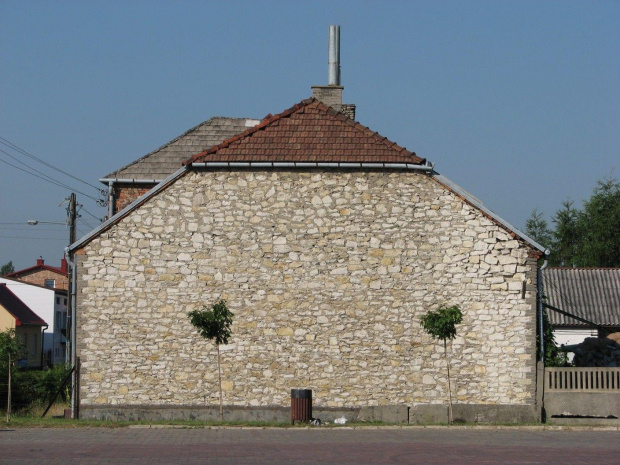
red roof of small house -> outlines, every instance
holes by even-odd
[[[274,162],[359,163],[404,163],[422,165],[425,159],[391,141],[332,108],[313,98],[309,98],[274,116],[268,115],[256,126],[200,153],[187,160],[184,164],[211,162]]]
[[[0,305],[16,319],[16,325],[18,326],[24,324],[28,325],[47,326],[47,323],[34,312],[4,284],[0,283]]]
[[[16,271],[6,275],[3,277],[18,277],[29,274],[36,271],[44,270],[51,271],[57,273],[66,277],[68,276],[68,272],[66,259],[63,258],[61,262],[61,267],[55,267],[45,264],[43,259],[39,258],[36,265],[31,267]]]

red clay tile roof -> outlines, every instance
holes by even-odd
[[[311,97],[277,115],[266,117],[260,124],[198,154],[182,164],[210,162],[310,162],[333,163],[399,163],[422,164],[426,161],[411,152]]]
[[[61,275],[67,277],[69,272],[64,271],[59,267],[55,267],[48,265],[37,265],[33,266],[13,272],[3,276],[10,278],[17,278],[31,273],[37,271],[41,271],[45,270],[53,272]]]
[[[16,320],[16,325],[26,324],[30,325],[44,326],[48,324],[33,311],[6,286],[6,284],[0,284],[0,305],[8,311]]]

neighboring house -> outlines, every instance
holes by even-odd
[[[60,267],[54,267],[45,264],[44,260],[41,256],[37,261],[37,265],[31,267],[16,271],[12,273],[5,275],[5,277],[15,279],[37,285],[44,286],[53,289],[61,289],[68,290],[68,268],[66,259],[62,258]]]
[[[544,303],[550,306],[592,323],[581,321],[548,308],[547,311],[557,345],[569,345],[578,344],[588,337],[605,336],[610,333],[620,331],[620,268],[554,268],[542,270]]]
[[[31,309],[46,321],[47,326],[43,335],[43,343],[44,363],[49,364],[56,364],[65,363],[67,359],[66,355],[67,303],[67,291],[62,289],[51,289],[45,286],[33,284],[6,277],[0,277],[0,284],[4,285]]]
[[[402,413],[439,412],[445,416],[446,370],[443,347],[420,328],[421,315],[442,305],[459,305],[465,317],[451,346],[457,417],[479,422],[502,418],[536,420],[536,307],[537,261],[544,249],[485,207],[480,201],[436,172],[426,161],[338,111],[343,88],[314,88],[317,98],[308,99],[191,158],[174,174],[70,247],[77,261],[77,354],[81,359],[79,408],[83,418],[112,418],[189,415],[179,407],[189,407],[192,415],[218,403],[217,353],[213,343],[203,340],[187,319],[188,312],[225,298],[234,314],[231,344],[222,347],[223,402],[232,408],[259,411],[290,407],[290,388],[312,388],[314,407],[394,409]],[[328,107],[320,97],[323,89],[337,94]]]
[[[6,284],[0,283],[0,331],[5,331],[8,329],[14,329],[16,337],[23,340],[27,352],[26,359],[27,367],[41,367],[43,359],[42,346],[41,342],[43,330],[48,324],[32,310],[9,289]]]
[[[158,184],[180,168],[183,161],[203,150],[219,143],[258,124],[260,120],[245,118],[214,117],[192,128],[183,134],[154,151],[103,177],[100,181],[108,186],[108,215],[112,216]]]

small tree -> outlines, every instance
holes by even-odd
[[[220,344],[227,344],[231,335],[230,327],[232,323],[233,314],[229,310],[225,300],[220,299],[207,310],[203,307],[203,310],[194,310],[187,315],[193,326],[197,328],[201,336],[206,339],[214,340],[217,348],[218,362],[219,393],[220,395],[220,418],[223,422],[223,399],[221,373]]]
[[[462,322],[462,313],[459,306],[455,305],[450,307],[440,307],[434,311],[430,311],[421,318],[421,324],[423,328],[431,337],[443,340],[444,346],[444,352],[446,360],[448,380],[449,402],[449,423],[453,423],[452,401],[451,392],[450,369],[450,365],[447,352],[447,339],[453,340],[456,335],[456,325]]]
[[[2,266],[0,269],[0,276],[4,276],[14,272],[15,270],[12,261],[9,261],[9,262],[3,265]]]
[[[11,412],[11,378],[12,366],[21,358],[25,357],[26,353],[25,346],[21,338],[16,337],[14,329],[8,329],[0,333],[0,405],[3,404],[5,399],[7,403],[7,422],[9,421]]]

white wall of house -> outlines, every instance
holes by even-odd
[[[63,363],[65,360],[64,346],[61,345],[64,337],[61,332],[62,325],[60,326],[56,324],[56,312],[60,312],[63,319],[63,312],[65,322],[67,309],[65,298],[66,300],[66,296],[51,289],[16,280],[0,277],[0,283],[6,284],[9,289],[33,311],[47,323],[48,327],[45,331],[44,335],[43,348],[44,352],[51,351],[52,355],[52,363]],[[55,349],[63,346],[63,350],[59,350],[59,357],[55,356]]]

